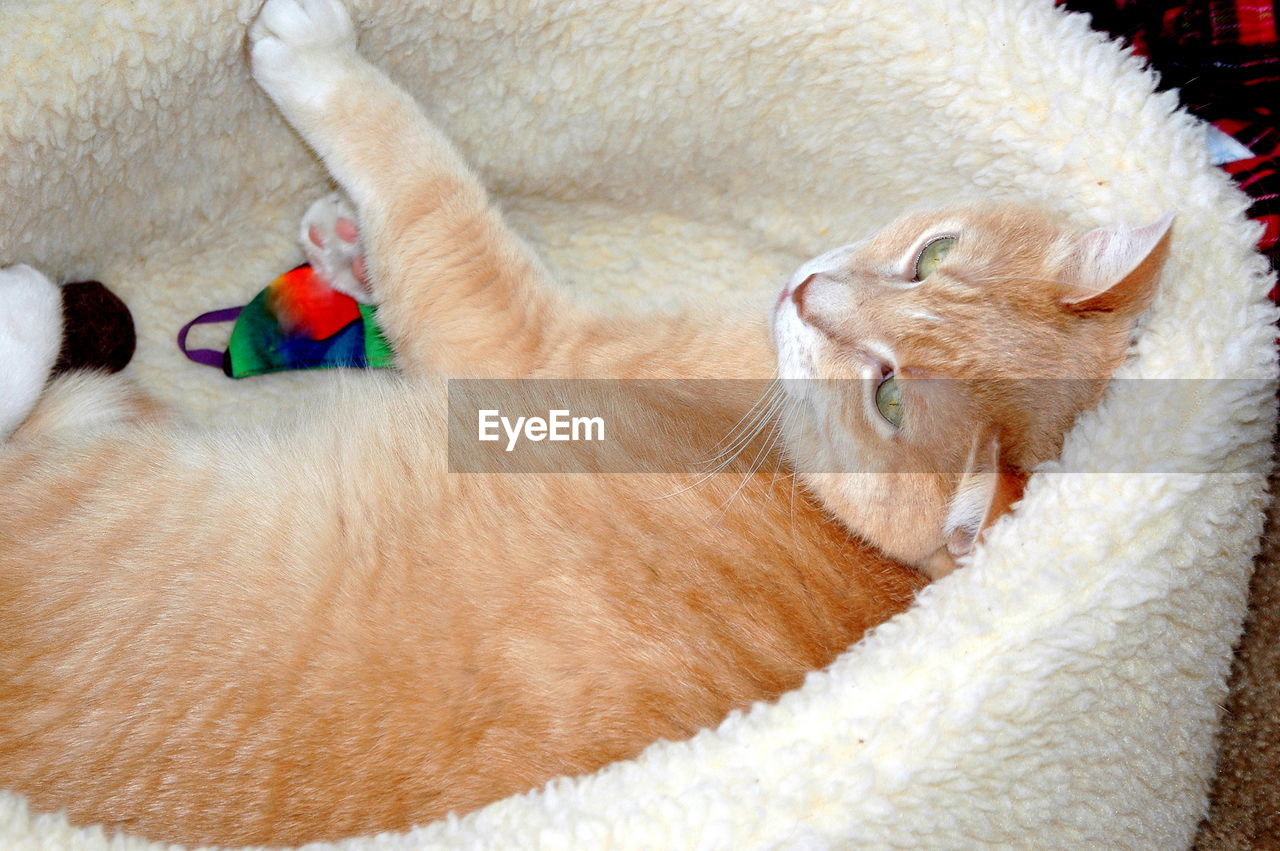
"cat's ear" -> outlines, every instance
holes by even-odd
[[[980,436],[973,443],[964,472],[952,497],[942,529],[947,553],[954,560],[970,553],[984,530],[997,518],[1008,511],[1013,502],[1020,498],[1026,477],[1007,471],[1002,465],[999,439],[993,436],[984,437]]]
[[[1097,228],[1083,235],[1075,246],[1063,277],[1066,286],[1060,296],[1061,303],[1075,312],[1118,312],[1135,315],[1145,309],[1153,292],[1159,266],[1162,261],[1165,238],[1176,216],[1170,211],[1149,224],[1134,229],[1123,225]]]

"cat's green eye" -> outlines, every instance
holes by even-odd
[[[914,272],[914,281],[922,281],[933,273],[956,243],[956,237],[940,237],[932,240],[922,249],[916,261]]]
[[[880,382],[875,391],[875,402],[878,411],[888,422],[896,428],[900,427],[902,416],[902,401],[900,389],[895,378],[891,373]]]

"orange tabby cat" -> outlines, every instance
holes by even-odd
[[[43,810],[66,808],[71,818],[180,842],[290,843],[406,827],[632,756],[656,739],[685,737],[753,701],[777,697],[909,602],[924,578],[945,574],[1016,497],[1028,470],[1058,452],[1066,428],[1100,393],[1097,382],[935,380],[951,376],[1003,379],[1108,376],[1123,358],[1135,320],[1149,302],[1169,221],[1076,234],[1035,210],[996,208],[906,216],[869,241],[807,262],[784,288],[770,317],[726,308],[660,317],[603,317],[573,303],[503,223],[474,177],[408,96],[356,54],[352,24],[338,0],[268,0],[250,35],[253,74],[354,200],[368,257],[345,256],[351,286],[370,284],[403,372],[345,384],[324,408],[286,428],[207,432],[170,425],[121,381],[91,376],[58,377],[38,396],[58,331],[53,284],[25,266],[0,272],[0,305],[23,305],[0,318],[0,351],[27,352],[0,382],[0,422],[14,429],[0,456],[0,780]],[[797,475],[751,474],[459,475],[445,467],[447,400],[441,377],[789,378],[757,408],[758,390],[730,382],[689,414],[688,384],[656,384],[654,410],[685,411],[681,435],[655,428],[644,451],[660,459],[770,424]],[[351,220],[337,213],[314,241],[353,240]]]

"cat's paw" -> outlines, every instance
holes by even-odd
[[[260,41],[273,39],[296,50],[310,50],[325,53],[355,46],[355,31],[350,15],[341,0],[266,0],[250,30],[250,39],[256,46]]]
[[[314,269],[336,289],[364,303],[372,301],[363,249],[360,243],[356,216],[349,203],[341,193],[334,192],[315,201],[301,219],[300,240],[309,261]]]
[[[4,439],[27,417],[44,388],[58,356],[62,334],[62,301],[60,288],[43,274],[26,265],[15,265],[0,270],[0,362],[4,367],[0,372],[0,439]]]
[[[355,55],[355,30],[348,11],[340,0],[267,0],[249,29],[249,52],[254,77],[269,95],[283,106],[282,99],[297,101],[324,101],[341,71],[342,58]]]

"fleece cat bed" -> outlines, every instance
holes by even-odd
[[[565,0],[545,3],[362,0],[353,4],[363,51],[419,97],[479,170],[514,222],[568,286],[618,305],[771,290],[803,258],[870,232],[903,207],[1000,197],[1050,205],[1081,227],[1179,213],[1161,290],[1121,377],[1103,404],[1076,424],[1059,463],[1033,477],[1018,510],[995,527],[970,566],[924,590],[917,603],[773,705],[759,705],[688,741],[656,744],[634,760],[408,832],[338,842],[341,849],[442,847],[717,848],[1007,845],[1173,847],[1187,845],[1204,810],[1220,701],[1262,521],[1274,410],[1274,313],[1245,198],[1208,163],[1202,130],[1133,58],[1045,0],[871,0],[830,4]],[[175,330],[201,311],[241,303],[302,258],[294,240],[297,217],[326,187],[323,171],[249,79],[242,38],[258,0],[111,4],[40,0],[1,7],[0,263],[27,262],[67,279],[98,278],[128,301],[139,331],[133,375],[198,421],[257,416],[308,404],[324,380],[313,373],[285,373],[235,382],[186,361],[172,343]],[[148,849],[153,846],[29,811],[19,796],[0,794],[0,846]]]

